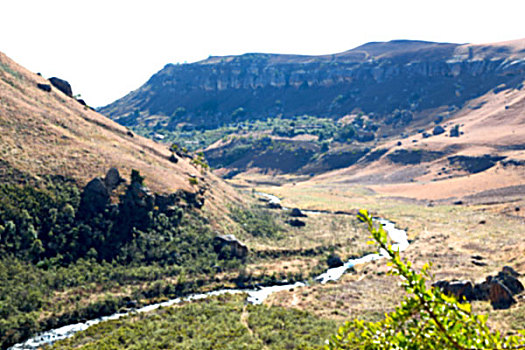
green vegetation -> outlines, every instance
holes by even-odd
[[[226,295],[218,297],[169,308],[146,314],[134,315],[118,320],[101,323],[67,340],[59,342],[52,349],[196,349],[267,349],[271,350],[290,349],[322,349],[324,341],[336,325],[333,321],[320,319],[303,311],[276,307],[244,305],[245,295],[230,296]]]
[[[427,287],[427,278],[431,277],[429,270],[430,265],[426,264],[419,273],[411,268],[411,262],[406,262],[401,259],[398,251],[394,251],[389,243],[387,234],[382,227],[376,228],[371,217],[365,210],[359,212],[359,218],[366,223],[373,239],[388,256],[390,260],[389,265],[393,267],[390,273],[400,276],[403,282],[403,287],[408,295],[399,307],[395,311],[385,315],[384,320],[377,322],[365,322],[358,320],[346,323],[330,341],[328,349],[484,349],[521,348],[525,346],[525,338],[517,336],[504,336],[499,332],[492,330],[487,326],[487,317],[473,314],[469,303],[459,301],[454,297],[443,294],[440,289]],[[521,331],[522,336],[525,336],[525,331]]]
[[[245,232],[255,237],[274,238],[279,238],[280,234],[285,230],[275,219],[270,210],[262,209],[255,207],[248,208],[232,207],[230,209],[232,219],[239,223]]]
[[[145,206],[136,206],[131,194],[142,189],[143,178],[136,170],[132,175],[132,184],[128,186],[118,205],[108,203],[96,213],[83,203],[87,202],[74,182],[59,177],[49,178],[38,185],[0,184],[0,349],[19,341],[38,331],[114,312],[124,305],[126,298],[148,301],[158,297],[173,297],[197,290],[204,285],[216,282],[213,277],[217,270],[234,272],[242,269],[243,263],[236,260],[222,261],[212,247],[214,234],[197,211],[188,203],[184,209],[175,204],[165,208],[159,208],[151,203]],[[165,279],[173,279],[169,284]]]
[[[373,132],[378,129],[375,124],[369,121],[365,123],[362,118],[357,117],[353,123],[344,125],[332,119],[305,115],[288,118],[268,118],[264,120],[257,120],[237,122],[211,129],[197,128],[187,124],[176,126],[158,120],[155,125],[145,124],[133,125],[125,123],[124,118],[118,119],[119,123],[130,127],[137,133],[147,137],[154,138],[157,133],[163,136],[162,142],[184,145],[188,150],[193,151],[205,148],[221,139],[227,140],[230,135],[247,136],[254,133],[262,133],[273,136],[290,138],[306,134],[316,136],[319,142],[332,139],[341,142],[346,142],[354,140],[363,141],[374,140]],[[245,112],[240,108],[232,114],[238,116]]]

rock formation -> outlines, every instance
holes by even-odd
[[[238,240],[234,235],[219,235],[215,237],[213,244],[215,251],[219,254],[219,258],[223,259],[232,258],[245,259],[248,255],[248,249],[246,245]]]
[[[477,300],[490,302],[494,309],[507,309],[516,302],[513,296],[524,291],[524,287],[517,277],[521,276],[515,270],[506,265],[496,276],[487,276],[485,281],[473,285],[470,281],[459,281],[455,280],[451,281],[441,280],[434,283],[433,286],[441,289],[445,294],[454,295],[459,301],[463,300],[472,301]]]
[[[68,82],[62,79],[55,77],[49,78],[49,82],[56,88],[65,94],[70,97],[73,97],[73,94],[71,86]]]

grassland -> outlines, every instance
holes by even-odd
[[[375,193],[365,187],[308,182],[274,187],[258,186],[258,190],[272,193],[283,199],[283,206],[337,211],[365,208],[377,215],[394,221],[398,227],[406,229],[411,245],[403,255],[420,267],[427,261],[433,262],[434,279],[463,279],[478,281],[508,265],[523,273],[525,269],[525,245],[523,239],[524,219],[509,208],[519,208],[522,202],[493,205],[468,206],[462,205],[436,205],[430,206],[411,200],[396,199]],[[282,292],[272,296],[267,302],[276,305],[294,305],[323,316],[340,319],[363,317],[371,319],[382,317],[383,313],[393,307],[401,298],[396,280],[385,274],[388,270],[384,262],[379,261],[359,267],[336,284],[318,285],[304,291]],[[487,302],[473,302],[474,310],[489,314],[493,327],[511,332],[523,328],[523,320],[525,313],[525,301],[521,295],[517,305],[506,311],[493,311]],[[475,265],[474,255],[483,263]]]

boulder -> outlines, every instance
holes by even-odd
[[[445,131],[445,130],[442,126],[438,125],[434,127],[432,134],[435,135],[439,135],[444,133]]]
[[[79,210],[81,212],[85,215],[96,215],[96,214],[104,211],[106,207],[110,202],[110,193],[107,188],[104,182],[100,177],[96,177],[87,184],[83,190],[81,196],[81,200]]]
[[[51,90],[51,86],[47,84],[43,84],[39,83],[38,82],[37,87],[40,89],[46,92],[50,92]]]
[[[489,299],[491,304],[494,309],[507,309],[516,302],[513,297],[511,292],[505,285],[498,281],[496,280],[490,282]]]
[[[508,288],[511,292],[514,296],[514,294],[518,294],[524,291],[524,287],[522,283],[513,275],[512,274],[502,271],[498,273],[498,275],[493,279],[498,281]]]
[[[288,224],[294,227],[303,227],[307,224],[306,223],[298,219],[292,219],[287,221]]]
[[[221,259],[232,258],[245,259],[248,255],[248,249],[246,245],[238,240],[234,235],[219,235],[214,238],[213,245],[214,249]]]
[[[126,180],[122,179],[117,169],[113,167],[108,170],[108,171],[104,179],[105,186],[106,186],[109,191],[111,191],[115,189],[120,184]]]
[[[70,97],[73,97],[72,89],[70,84],[66,81],[62,79],[55,77],[49,78],[49,82],[56,88],[65,94]]]
[[[339,267],[344,265],[344,263],[340,256],[336,254],[330,254],[327,258],[327,263],[329,267],[330,268],[334,268]]]
[[[270,200],[267,205],[268,208],[273,209],[282,209],[282,205],[279,202]]]
[[[474,285],[473,294],[473,299],[471,300],[487,301],[489,300],[490,284],[491,279],[493,279],[489,275],[485,281],[481,283],[477,283]]]
[[[295,217],[307,217],[307,215],[302,212],[299,208],[293,208],[290,213],[290,216]]]
[[[466,300],[472,300],[474,294],[473,285],[471,281],[465,280],[455,280],[451,281],[441,280],[434,283],[433,286],[442,289],[443,293],[448,295],[452,295],[456,297],[459,301]]]

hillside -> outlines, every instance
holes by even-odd
[[[497,93],[491,92],[470,102],[451,119],[442,124],[446,131],[438,135],[432,135],[432,128],[400,138],[396,138],[380,144],[373,151],[382,150],[383,154],[376,162],[367,162],[365,157],[350,167],[321,175],[311,181],[367,184],[372,189],[386,195],[411,198],[430,201],[467,201],[471,203],[486,203],[522,199],[525,194],[525,92],[521,90],[509,89]],[[457,137],[450,137],[451,132],[457,125],[459,133]]]
[[[177,157],[177,164],[169,160],[171,153],[167,147],[132,133],[127,129],[90,109],[53,87],[49,93],[37,88],[38,84],[50,85],[46,79],[25,69],[0,52],[0,124],[1,156],[0,177],[4,180],[20,180],[12,177],[16,173],[36,179],[44,175],[59,175],[76,180],[81,187],[96,176],[104,176],[110,167],[116,167],[127,180],[132,169],[138,169],[146,179],[146,183],[153,191],[161,193],[171,193],[181,189],[193,192],[197,190],[189,182],[190,176],[198,176],[202,184],[210,189],[209,200],[211,207],[219,208],[224,206],[225,201],[239,199],[238,195],[209,172],[201,174],[200,170],[190,163],[190,159]]]
[[[143,305],[168,293],[175,295],[198,289],[223,280],[228,282],[244,262],[236,259],[230,264],[212,244],[216,235],[226,231],[225,223],[235,224],[228,215],[230,207],[241,205],[245,200],[234,190],[193,160],[190,154],[179,156],[171,153],[167,147],[141,137],[90,109],[72,96],[59,90],[49,81],[25,69],[0,52],[0,348],[4,349],[40,331],[114,313],[135,298],[134,305]],[[228,275],[211,279],[217,269]],[[167,291],[161,287],[170,279],[174,279]],[[189,281],[176,276],[190,276]]]
[[[339,118],[354,111],[361,111],[383,125],[380,135],[402,132],[407,126],[426,122],[430,114],[453,112],[469,100],[480,96],[497,87],[517,87],[522,83],[525,64],[524,40],[483,45],[465,45],[399,40],[398,41],[369,43],[339,54],[316,56],[281,55],[252,53],[239,56],[211,57],[200,62],[176,65],[168,64],[141,87],[111,104],[100,108],[100,112],[122,124],[131,126],[144,125],[150,128],[172,131],[179,127],[204,129],[215,128],[226,124],[279,116],[286,118],[305,114],[321,117]],[[400,115],[397,111],[406,111]]]

